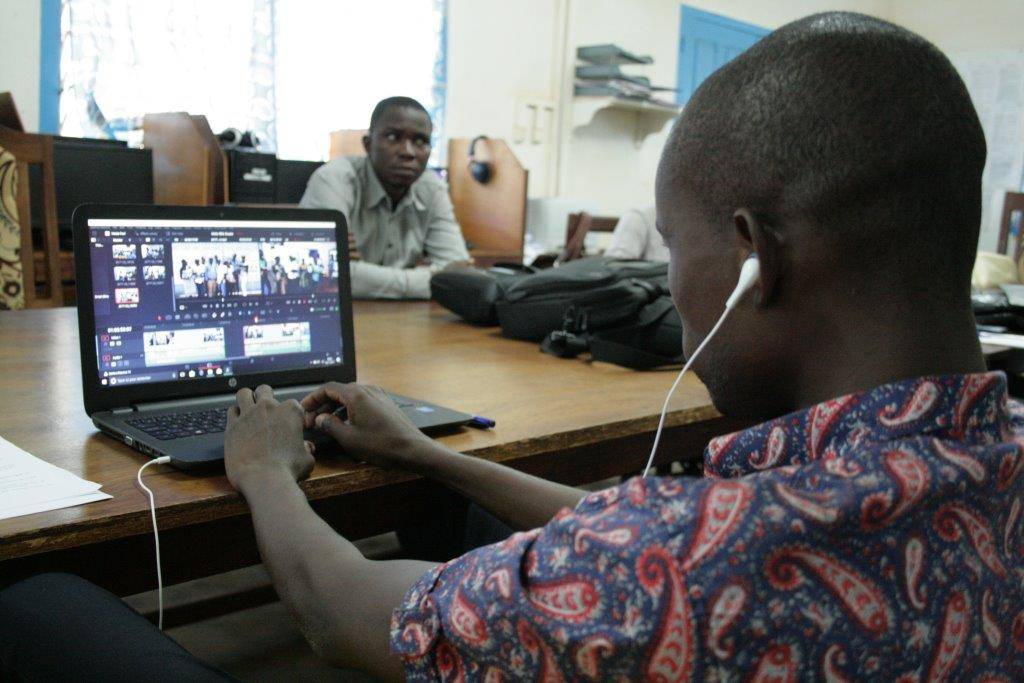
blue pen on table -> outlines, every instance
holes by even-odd
[[[487,429],[495,427],[496,423],[494,420],[480,416],[475,416],[468,422],[468,426],[481,429]]]

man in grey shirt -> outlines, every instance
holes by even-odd
[[[450,266],[469,262],[469,257],[445,183],[432,173],[424,173],[431,148],[432,123],[427,112],[418,101],[405,97],[392,97],[379,102],[372,113],[368,133],[363,139],[367,157],[343,157],[328,162],[312,175],[300,203],[302,207],[338,209],[346,216],[351,241],[359,251],[360,259],[350,265],[352,292],[355,298],[429,298],[431,273]]]

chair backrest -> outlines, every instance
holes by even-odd
[[[205,116],[189,114],[185,112],[148,113],[143,117],[144,146],[152,150],[153,168],[153,203],[201,206],[223,204],[227,195],[226,158]]]
[[[555,263],[562,263],[580,258],[585,255],[584,243],[586,235],[590,232],[613,232],[620,219],[613,217],[594,216],[582,210],[581,212],[569,214],[567,221],[565,246]]]
[[[1010,240],[1013,217],[1016,212],[1024,212],[1024,193],[1018,192],[1006,192],[1001,219],[997,249],[999,253],[1010,256],[1015,263],[1019,263],[1021,253],[1024,248],[1024,242],[1021,238],[1020,233],[1016,234],[1012,244]],[[1008,253],[1011,248],[1014,253]]]
[[[369,132],[365,129],[343,129],[330,132],[330,140],[329,159],[334,159],[343,156],[365,156],[366,154],[362,139]]]
[[[64,299],[61,283],[60,258],[53,161],[53,141],[49,136],[24,133],[0,126],[0,148],[6,161],[0,169],[0,199],[4,204],[0,221],[5,232],[3,243],[5,253],[9,242],[13,248],[16,243],[21,272],[21,295],[12,294],[17,268],[12,262],[4,274],[6,294],[3,307],[19,307],[34,308],[63,305]],[[37,268],[33,241],[31,208],[34,204],[42,207],[41,226],[41,268]],[[30,196],[29,165],[41,166],[42,186],[41,202],[33,202]]]
[[[447,177],[454,213],[474,259],[480,262],[499,260],[506,261],[521,261],[525,237],[528,184],[528,172],[504,139],[491,138],[478,144],[475,150],[477,160],[486,161],[492,166],[491,179],[484,185],[472,176],[469,167],[468,150],[473,140],[469,138],[450,138],[448,142]]]

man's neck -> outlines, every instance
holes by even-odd
[[[974,325],[973,315],[969,309],[930,315],[923,312],[887,318],[880,311],[861,320],[847,320],[842,329],[804,338],[816,340],[816,347],[795,365],[798,369],[792,397],[794,408],[805,408],[835,397],[866,390],[895,381],[929,375],[962,374],[986,371],[986,367]]]
[[[401,200],[408,194],[410,187],[406,186],[399,187],[386,185],[382,183],[384,190],[390,201],[390,207],[392,211],[396,210]]]

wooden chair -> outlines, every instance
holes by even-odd
[[[1015,263],[1020,263],[1021,254],[1024,249],[1024,239],[1018,234],[1013,245],[1010,244],[1010,232],[1012,225],[1013,215],[1017,212],[1024,212],[1024,193],[1018,192],[1006,192],[1000,224],[1000,228],[997,249],[999,253],[1010,256]],[[1009,254],[1008,250],[1012,246],[1015,253]]]
[[[4,203],[1,229],[20,232],[17,251],[21,274],[20,294],[6,294],[4,307],[38,308],[64,305],[62,286],[53,161],[53,141],[49,136],[24,133],[0,126],[0,146],[8,155],[2,190]],[[29,165],[40,165],[42,173],[42,196],[40,202],[33,202],[30,194]],[[40,258],[36,258],[33,236],[31,207],[35,204],[42,207],[40,243]],[[11,283],[18,266],[4,258],[6,293],[17,288]]]
[[[604,217],[594,216],[584,211],[573,213],[568,216],[566,234],[566,241],[565,246],[560,255],[555,259],[555,263],[559,264],[578,259],[585,255],[584,241],[587,234],[592,231],[597,232],[613,232],[619,220],[617,217]]]
[[[369,132],[364,129],[342,129],[330,132],[330,138],[329,159],[334,159],[343,156],[365,156],[366,154],[362,139]]]
[[[205,116],[178,112],[146,114],[143,119],[144,146],[153,150],[154,203],[199,206],[224,204],[228,195],[227,160]]]
[[[500,261],[522,262],[525,235],[528,182],[528,172],[505,141],[497,138],[488,139],[478,146],[477,150],[492,166],[492,175],[488,184],[482,184],[473,178],[468,167],[468,149],[471,143],[471,138],[452,138],[448,140],[447,181],[455,215],[474,261],[482,267]]]

